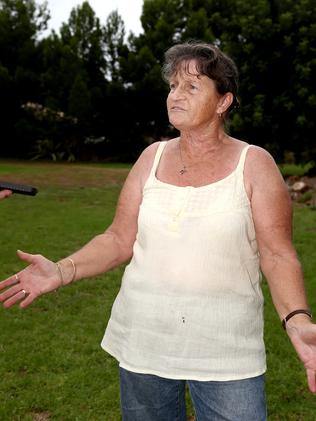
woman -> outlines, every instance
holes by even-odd
[[[80,279],[103,273],[130,259],[101,346],[120,361],[121,408],[124,420],[185,420],[185,381],[187,381],[198,420],[266,420],[264,389],[265,355],[263,340],[263,302],[259,264],[267,279],[276,309],[297,352],[305,366],[311,392],[316,393],[316,325],[312,324],[304,290],[301,268],[291,241],[291,204],[284,182],[271,156],[263,149],[230,137],[224,130],[224,119],[237,101],[237,71],[233,61],[214,46],[200,43],[186,43],[173,46],[166,54],[163,74],[170,86],[167,104],[170,123],[179,130],[180,136],[167,142],[154,143],[143,152],[129,174],[122,190],[112,225],[77,252],[56,264],[42,256],[18,252],[20,258],[30,264],[25,269],[1,283],[0,288],[7,288],[0,296],[5,308],[17,303],[24,309],[38,296]]]

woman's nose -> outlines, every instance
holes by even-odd
[[[179,99],[183,98],[184,94],[184,90],[179,84],[178,86],[174,88],[171,92],[173,99]]]

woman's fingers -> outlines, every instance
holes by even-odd
[[[11,296],[3,303],[3,306],[6,308],[8,308],[12,306],[17,303],[17,302],[22,300],[26,295],[25,291],[20,289],[17,293]]]
[[[19,273],[5,280],[0,283],[0,290],[7,287],[5,291],[0,294],[0,302],[3,302],[3,306],[6,308],[10,307],[22,300],[24,300],[20,303],[20,307],[24,308],[33,302],[35,298],[40,294],[29,291],[27,286],[25,286],[25,282],[21,281],[20,275],[22,272]]]
[[[19,281],[18,275],[14,275],[0,282],[0,290],[18,283]]]
[[[27,295],[25,299],[20,303],[20,307],[23,308],[27,307],[29,305],[34,301],[37,296],[33,294],[28,294],[30,295]]]
[[[43,256],[35,253],[35,255],[18,250],[17,253],[19,258],[28,263],[28,266],[17,274],[10,277],[0,283],[0,291],[4,290],[0,295],[0,302],[7,308],[19,302],[21,308],[27,307],[30,304],[39,296],[45,293],[52,291],[60,286],[60,277],[56,268],[56,264]]]
[[[0,300],[1,302],[5,301],[11,297],[18,293],[23,289],[21,285],[19,284],[17,284],[8,289],[1,294],[0,295]]]
[[[17,254],[20,259],[24,261],[25,261],[30,264],[34,263],[34,255],[32,254],[27,253],[20,250],[17,250]]]
[[[309,388],[312,393],[316,393],[316,371],[313,369],[307,369],[307,374],[308,384]]]

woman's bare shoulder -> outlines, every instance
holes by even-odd
[[[265,149],[264,148],[257,145],[251,144],[248,145],[250,146],[248,154],[250,154],[251,155],[253,159],[265,160],[269,160],[275,162],[274,159],[270,153]]]
[[[264,172],[268,170],[273,170],[279,172],[277,165],[272,155],[265,149],[259,146],[255,145],[250,145],[247,155],[246,165],[248,169],[257,173],[260,171]]]
[[[257,187],[257,188],[266,190],[269,189],[280,189],[284,190],[285,186],[284,180],[276,163],[272,155],[265,149],[261,147],[252,144],[247,153],[247,158],[245,164],[244,172],[246,183],[252,186],[252,189]]]
[[[151,144],[143,150],[139,157],[132,168],[131,172],[134,176],[140,180],[142,188],[143,187],[150,174],[158,148],[161,143],[162,142],[158,141]]]
[[[158,141],[151,144],[146,148],[144,149],[139,158],[137,162],[138,164],[142,166],[148,170],[148,167],[150,170],[152,166],[159,146],[161,143],[161,141]],[[177,140],[177,138],[173,139],[167,140],[167,144],[163,153],[173,147]]]
[[[154,160],[156,153],[160,144],[160,142],[158,141],[152,143],[143,150],[140,155],[138,159],[135,164],[137,164],[139,161],[142,165],[143,164],[149,163]]]

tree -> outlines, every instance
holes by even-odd
[[[87,1],[72,9],[68,22],[63,24],[61,30],[61,39],[63,44],[68,46],[73,55],[81,61],[86,72],[90,80],[90,86],[103,82],[106,69],[106,61],[104,55],[103,33],[99,18],[95,14],[95,13]]]
[[[73,155],[80,150],[79,156],[85,156],[85,137],[92,144],[97,138],[99,155],[133,160],[146,144],[167,135],[174,134],[168,122],[165,104],[168,88],[160,76],[164,52],[175,43],[193,39],[214,43],[235,60],[240,72],[240,108],[231,115],[230,130],[233,135],[268,148],[278,160],[282,160],[284,152],[289,151],[299,160],[316,159],[316,147],[314,142],[316,97],[313,87],[316,70],[316,2],[312,0],[144,0],[141,19],[144,32],[138,36],[130,34],[126,42],[124,22],[116,10],[112,12],[103,26],[87,1],[72,10],[68,22],[64,23],[59,34],[54,32],[46,38],[39,39],[39,34],[46,27],[49,16],[46,4],[38,5],[35,0],[0,0],[0,110],[2,117],[2,139],[12,140],[3,144],[2,153],[17,153],[26,154],[38,139],[47,139],[52,145],[64,143]],[[24,105],[30,103],[50,114],[49,122],[34,118]]]
[[[298,159],[315,158],[315,149],[312,151],[315,106],[313,95],[310,89],[316,68],[315,56],[316,50],[316,33],[315,29],[316,3],[311,0],[286,0],[282,1],[272,0],[249,1],[236,0],[228,2],[230,7],[221,2],[215,9],[209,4],[208,13],[210,25],[222,48],[234,58],[240,70],[240,89],[241,109],[232,120],[232,129],[236,134],[270,149],[278,159],[282,159],[284,150],[294,151]]]
[[[88,1],[79,6],[72,9],[68,21],[61,26],[60,36],[54,32],[48,37],[40,42],[39,46],[41,50],[42,66],[41,78],[42,88],[42,94],[41,103],[48,108],[65,114],[66,119],[54,121],[58,127],[51,124],[46,126],[47,130],[46,137],[54,143],[61,145],[60,128],[64,128],[67,121],[67,128],[64,132],[63,142],[66,152],[63,156],[81,157],[85,156],[85,147],[84,140],[86,136],[99,136],[99,125],[98,118],[103,105],[106,81],[105,77],[106,69],[106,61],[104,56],[103,29]]]
[[[311,89],[316,69],[316,4],[314,0],[179,0],[145,0],[141,20],[145,33],[131,39],[131,52],[124,73],[124,78],[140,91],[164,96],[164,90],[158,78],[158,68],[162,61],[164,51],[174,43],[184,41],[192,38],[214,43],[235,60],[240,71],[240,93],[241,109],[232,116],[230,129],[232,134],[266,147],[272,151],[278,159],[282,159],[284,150],[294,151],[298,159],[316,159],[316,152],[314,142],[316,95]],[[154,121],[159,125],[160,134],[166,133],[167,123],[154,116],[161,115],[161,102],[152,101],[150,111],[141,110],[149,121]]]
[[[124,41],[125,33],[125,29],[124,22],[120,16],[117,11],[113,11],[108,17],[103,31],[104,35],[104,39],[105,57],[107,63],[108,73],[109,78],[113,83],[117,83],[121,80],[120,63],[121,57],[126,55],[128,51]]]
[[[40,32],[46,28],[49,17],[46,4],[39,5],[33,0],[0,0],[0,49],[1,109],[3,120],[2,129],[2,154],[9,154],[15,153],[24,156],[29,148],[32,136],[32,128],[25,121],[21,105],[28,100],[37,101],[40,94],[40,85],[38,75],[38,65],[39,61],[38,50],[36,41]],[[22,134],[19,128],[24,126],[26,131]],[[8,89],[10,89],[10,98],[8,98]]]

